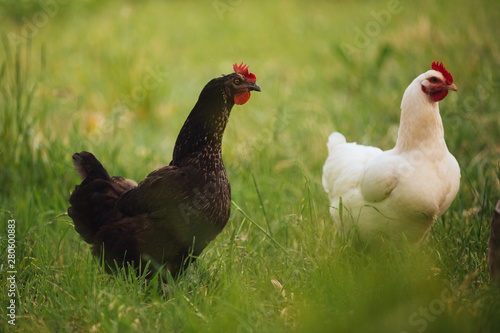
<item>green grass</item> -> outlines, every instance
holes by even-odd
[[[1,282],[0,330],[86,332],[178,331],[183,332],[315,332],[497,332],[500,327],[500,291],[491,283],[486,266],[487,240],[492,209],[500,195],[500,116],[500,44],[498,40],[500,6],[497,1],[466,2],[402,1],[388,21],[383,21],[354,53],[346,51],[345,45],[356,45],[357,33],[377,24],[373,14],[389,9],[389,2],[219,1],[202,3],[173,1],[88,1],[82,2],[0,1],[0,171],[0,206],[2,282],[7,275],[7,220],[16,219],[17,318],[15,328],[7,323],[7,286]],[[248,63],[263,91],[253,94],[247,105],[234,107],[225,136],[223,154],[232,187],[234,205],[229,225],[202,254],[183,279],[166,287],[122,274],[116,277],[105,274],[65,214],[68,198],[78,179],[71,162],[71,153],[85,149],[95,153],[110,173],[138,180],[157,167],[169,163],[176,135],[204,85],[212,78],[230,72],[235,61]],[[322,166],[326,158],[326,138],[336,129],[350,140],[389,149],[394,145],[402,93],[415,76],[427,70],[433,60],[442,61],[453,75],[459,91],[448,96],[440,105],[448,146],[459,162],[462,170],[461,190],[449,210],[436,223],[420,247],[401,253],[391,249],[370,255],[335,237],[326,196],[321,185]]]

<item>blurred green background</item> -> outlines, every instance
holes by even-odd
[[[42,331],[137,331],[141,330],[263,332],[269,331],[410,332],[496,332],[499,328],[500,295],[486,272],[486,254],[489,223],[496,200],[500,197],[499,173],[500,167],[500,44],[498,40],[500,4],[496,1],[300,1],[222,0],[201,2],[148,0],[140,1],[0,0],[0,215],[2,227],[8,219],[16,219],[17,293],[17,328]],[[104,274],[64,213],[68,207],[67,199],[78,180],[70,156],[81,149],[94,152],[111,174],[139,180],[155,168],[169,163],[177,134],[205,83],[215,77],[232,72],[232,63],[247,62],[263,92],[253,94],[247,105],[234,107],[224,138],[223,155],[232,186],[233,214],[224,232],[210,245],[184,280],[169,286],[168,298],[145,282]],[[402,94],[414,77],[428,70],[432,61],[443,61],[459,90],[439,103],[449,149],[459,162],[462,172],[461,190],[447,213],[439,219],[421,246],[401,254],[397,249],[375,257],[335,238],[326,195],[321,186],[322,166],[327,156],[326,141],[331,131],[340,131],[350,141],[391,149],[396,140]],[[4,331],[14,328],[6,323],[7,294],[2,291],[0,314]],[[6,262],[6,228],[1,228],[1,262]]]

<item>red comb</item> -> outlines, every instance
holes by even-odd
[[[249,73],[248,68],[250,67],[247,65],[242,62],[239,66],[236,62],[233,66],[234,71],[237,73],[242,75],[246,77],[249,82],[255,83],[256,81],[256,77],[253,73]]]
[[[444,78],[450,83],[453,83],[453,78],[451,74],[444,68],[442,61],[441,63],[434,61],[431,66],[432,66],[432,69],[438,71],[443,74]]]

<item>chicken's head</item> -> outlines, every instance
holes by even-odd
[[[248,66],[243,64],[243,61],[239,66],[236,62],[233,66],[235,73],[227,75],[225,84],[227,89],[231,92],[231,96],[233,96],[235,104],[240,105],[245,104],[249,100],[250,96],[250,91],[261,91],[261,89],[256,83],[256,77],[253,73],[249,73]]]
[[[453,78],[451,74],[446,70],[442,63],[437,62],[433,62],[431,66],[432,66],[432,70],[428,71],[424,79],[421,83],[421,87],[423,92],[429,95],[433,101],[438,102],[445,98],[447,95],[449,90],[457,91],[457,87],[453,83]]]

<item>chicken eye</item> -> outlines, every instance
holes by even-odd
[[[234,80],[234,84],[237,85],[239,85],[241,82],[241,80],[237,78]]]
[[[437,83],[438,81],[439,80],[435,77],[432,77],[430,80],[431,83]]]

